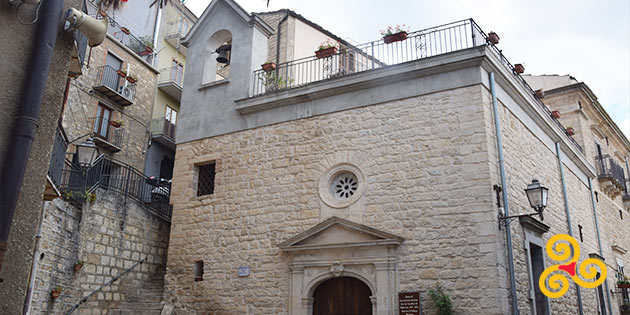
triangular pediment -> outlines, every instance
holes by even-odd
[[[382,245],[400,245],[404,239],[398,236],[376,229],[344,219],[337,217],[332,217],[299,234],[281,243],[279,246],[282,250],[288,251],[329,248],[369,246]]]

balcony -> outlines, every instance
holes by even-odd
[[[101,93],[109,98],[113,101],[122,106],[128,106],[134,103],[136,91],[136,84],[128,81],[116,72],[119,69],[115,69],[110,66],[105,65],[98,68],[96,79],[94,83],[93,89]]]
[[[170,45],[179,50],[185,57],[187,53],[187,48],[181,44],[181,40],[185,37],[189,29],[187,24],[182,20],[178,20],[167,22],[164,35],[164,40],[168,42]]]
[[[355,46],[341,47],[331,55],[324,57],[311,56],[278,64],[275,70],[270,71],[258,70],[254,71],[250,96],[253,98],[261,96],[304,86],[309,84],[326,80],[334,80],[345,76],[387,67],[393,65],[410,62],[480,46],[487,46],[489,51],[499,59],[501,63],[513,76],[524,92],[532,95],[531,101],[543,111],[563,133],[566,129],[552,114],[548,107],[534,97],[535,93],[523,78],[517,74],[514,67],[496,46],[489,41],[488,37],[472,18],[418,31],[409,32],[404,40],[387,43],[382,39]],[[579,151],[583,153],[582,147],[571,137],[567,135],[566,139]],[[239,108],[242,113],[248,112],[251,108]]]
[[[177,101],[181,101],[182,90],[183,84],[183,69],[180,67],[161,68],[158,78],[158,88],[170,96]]]
[[[151,121],[150,130],[153,140],[161,144],[174,151],[175,149],[175,133],[176,125],[172,123],[168,120],[164,118],[158,118]]]
[[[595,156],[598,178],[601,189],[613,199],[624,192],[626,188],[626,182],[623,168],[609,155]]]
[[[129,29],[117,23],[113,17],[106,15],[110,24],[107,29],[107,33],[129,49],[149,64],[153,64],[155,58],[155,54],[152,48],[152,39],[150,36],[146,36],[138,38],[132,34]],[[89,16],[99,19],[103,18],[102,14],[98,12],[96,5],[91,1],[86,1]]]
[[[105,117],[97,117],[90,118],[90,124],[92,128],[91,134],[96,145],[101,149],[113,153],[120,152],[121,150],[124,138],[124,129],[121,127],[115,127],[111,120]]]

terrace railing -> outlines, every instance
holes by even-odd
[[[177,85],[181,89],[183,86],[183,71],[182,67],[170,67],[168,68],[164,68],[160,69],[160,72],[158,78],[158,84],[168,83],[171,82]]]
[[[257,70],[253,72],[253,83],[251,95],[253,97],[302,86],[311,83],[384,67],[439,55],[483,45],[487,45],[490,50],[513,75],[517,82],[531,95],[535,94],[533,90],[522,77],[515,72],[514,67],[494,44],[489,42],[488,37],[472,18],[408,33],[408,39],[387,44],[383,39],[355,46],[342,47],[335,53],[326,57],[320,58],[313,56],[286,62],[276,65],[276,69],[271,71]],[[565,130],[561,123],[553,117],[549,108],[538,99],[532,98],[538,107],[548,115],[561,130]],[[573,138],[569,137],[574,146],[582,153],[582,148]]]
[[[130,82],[124,77],[119,74],[119,69],[115,69],[107,64],[98,68],[96,79],[93,85],[94,89],[109,97],[109,98],[123,106],[131,105],[135,101],[136,88],[136,84]]]
[[[92,193],[98,188],[119,194],[124,198],[125,203],[129,198],[142,205],[147,209],[165,220],[170,221],[172,208],[169,204],[170,192],[170,185],[162,184],[148,177],[138,170],[129,165],[103,155],[101,155],[93,165],[86,170],[81,170],[75,167],[67,167],[63,170],[62,181],[60,186],[67,199],[75,199],[75,201],[80,201],[87,198],[87,194]]]
[[[123,145],[124,137],[125,133],[125,129],[120,126],[116,127],[112,125],[116,123],[105,117],[96,116],[89,119],[89,123],[92,129],[91,133],[97,145],[103,143],[103,145],[110,146],[106,149],[117,151],[115,152],[120,151]]]
[[[625,174],[622,166],[619,165],[611,156],[606,154],[607,155],[595,156],[596,162],[597,174],[599,179],[611,179],[615,184],[618,188],[624,192],[626,191],[626,183]]]
[[[162,135],[167,137],[174,141],[175,137],[176,125],[171,122],[165,118],[156,118],[151,120],[150,133],[154,135]]]

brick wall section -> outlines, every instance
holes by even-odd
[[[363,170],[368,182],[361,223],[399,235],[407,239],[400,248],[399,290],[420,290],[425,298],[427,290],[439,280],[453,299],[456,310],[470,314],[499,314],[507,294],[500,287],[497,243],[499,238],[493,204],[480,86],[475,86],[249,130],[178,145],[172,199],[174,212],[166,280],[166,297],[175,303],[178,312],[229,314],[286,314],[289,288],[287,258],[277,247],[279,243],[313,226],[321,220],[318,182],[322,172],[317,166],[319,162],[341,151],[367,156],[374,166]],[[195,168],[190,161],[204,155],[221,161],[214,196],[195,197]],[[193,282],[193,266],[195,260],[204,260],[204,281]],[[250,265],[253,274],[244,280],[236,276],[236,266]]]
[[[121,119],[125,122],[123,127],[125,131],[123,144],[120,152],[114,153],[113,157],[133,166],[138,169],[144,169],[145,153],[149,138],[148,129],[152,115],[153,102],[157,85],[157,74],[110,39],[106,39],[102,44],[91,49],[91,54],[89,60],[89,67],[85,68],[83,75],[73,80],[68,97],[63,119],[63,127],[71,141],[91,131],[93,127],[87,120],[96,116],[96,111],[99,101],[106,104],[116,112],[111,115],[113,120]],[[96,91],[92,94],[88,93],[93,87],[97,79],[98,68],[105,64],[106,57],[108,50],[123,59],[123,69],[130,65],[129,73],[137,78],[135,99],[132,105],[124,107],[118,105],[105,96]]]
[[[121,195],[98,190],[97,201],[84,205],[82,212],[58,199],[48,206],[45,220],[43,249],[46,257],[42,262],[42,267],[38,273],[33,303],[33,313],[64,314],[83,297],[145,257],[148,261],[138,266],[131,272],[93,296],[79,308],[78,314],[108,314],[107,310],[115,308],[138,292],[148,280],[161,277],[164,271],[169,231],[169,224],[153,215],[131,200],[124,205]],[[62,285],[65,290],[57,301],[51,302],[50,289],[56,285]],[[77,259],[85,260],[84,268],[76,275],[73,271],[73,266]]]

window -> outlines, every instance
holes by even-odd
[[[103,139],[107,140],[110,132],[110,125],[111,115],[112,111],[108,108],[100,104],[97,107],[96,115],[94,120],[93,129],[93,134],[97,137],[103,138]]]
[[[601,315],[605,315],[607,314],[605,302],[603,287],[602,285],[601,285],[597,287],[597,297],[599,308],[599,314]],[[596,279],[600,278],[600,274],[598,271]]]
[[[177,111],[174,109],[168,106],[167,105],[165,110],[164,125],[164,134],[172,138],[173,140],[175,137],[175,127],[177,119]]]
[[[540,289],[538,280],[545,268],[544,263],[543,251],[542,247],[530,242],[529,245],[529,250],[530,270],[532,290],[533,291],[531,295],[534,310],[536,315],[549,315],[549,309],[547,297],[544,295]]]
[[[215,167],[215,162],[211,164],[207,164],[198,166],[198,177],[197,196],[201,196],[213,194],[214,192]]]
[[[194,281],[202,281],[203,279],[203,268],[204,264],[202,260],[195,262],[194,271],[194,277],[195,275]]]

